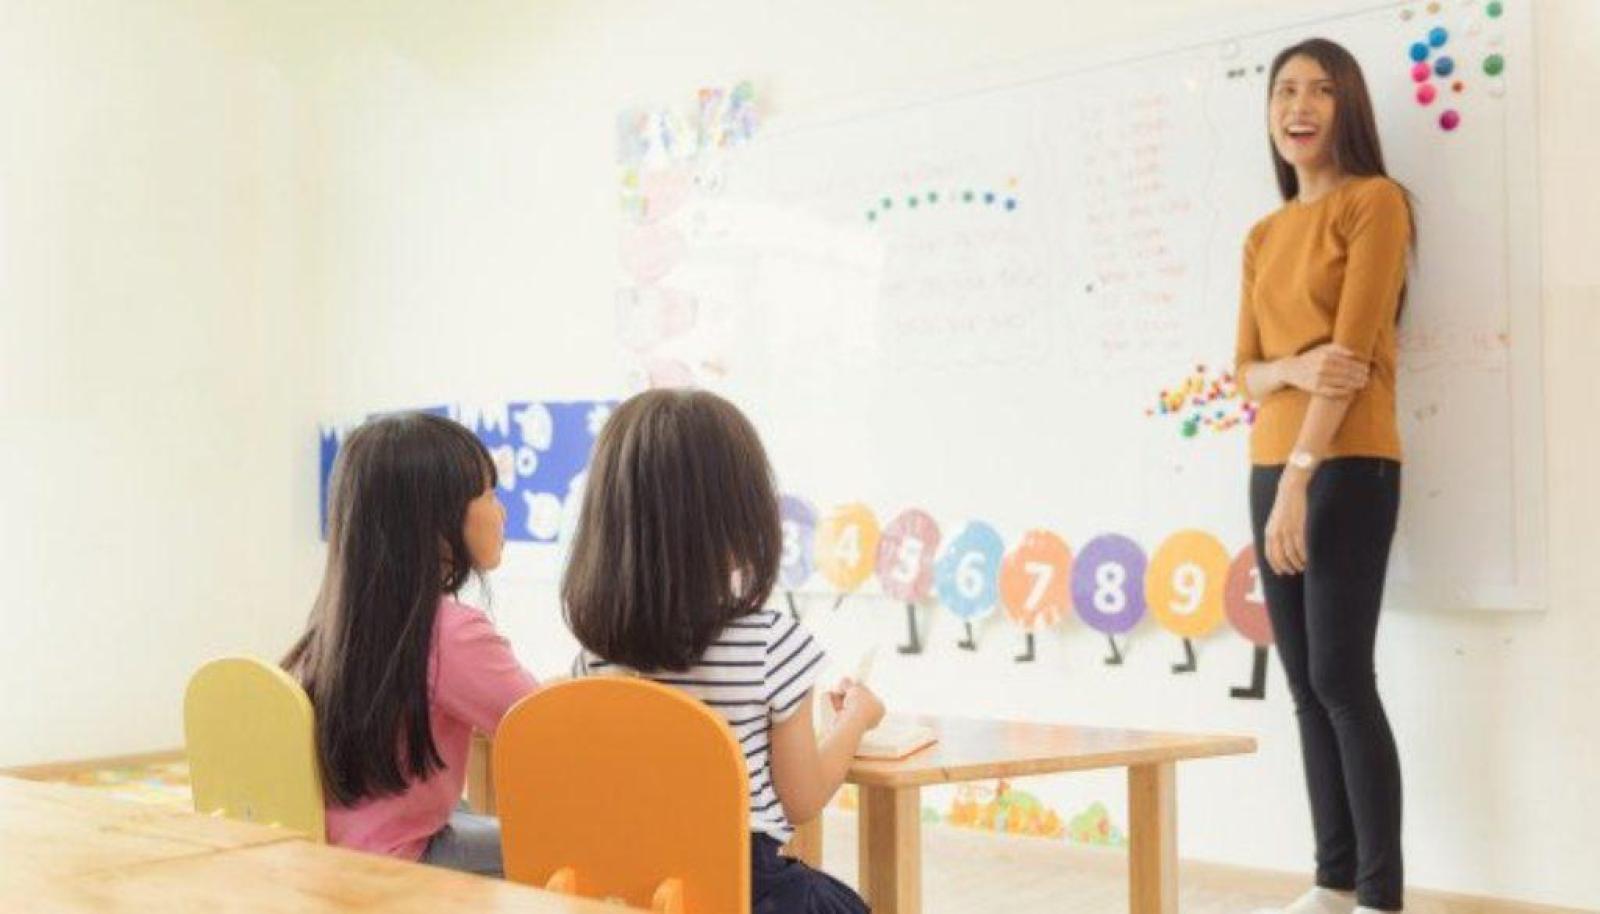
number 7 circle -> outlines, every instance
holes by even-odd
[[[1072,556],[1067,544],[1055,533],[1045,530],[1034,530],[1025,534],[1023,540],[1005,557],[1000,574],[1000,595],[1009,619],[1025,632],[1033,632],[1060,622],[1071,609],[1070,579]]]

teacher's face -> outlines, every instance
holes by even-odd
[[[1271,90],[1269,109],[1269,129],[1272,141],[1280,156],[1290,165],[1300,170],[1323,168],[1333,164],[1333,139],[1336,111],[1334,82],[1318,62],[1308,56],[1296,56],[1289,59],[1278,71]]]

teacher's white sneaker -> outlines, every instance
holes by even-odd
[[[1369,909],[1358,909],[1355,893],[1333,890],[1320,887],[1314,887],[1299,898],[1284,907],[1258,910],[1257,914],[1355,914],[1358,910],[1364,913]]]

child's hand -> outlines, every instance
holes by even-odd
[[[846,677],[831,691],[827,693],[828,700],[838,716],[840,723],[847,720],[860,726],[863,731],[872,729],[883,719],[885,712],[884,704],[869,688]]]
[[[852,678],[845,677],[832,689],[824,693],[829,703],[829,709],[836,716],[843,710],[845,693],[856,684]]]

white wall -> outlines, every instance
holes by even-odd
[[[181,744],[180,703],[185,678],[206,656],[239,650],[280,652],[284,629],[303,616],[318,551],[305,532],[314,528],[315,447],[314,358],[319,336],[306,322],[296,124],[301,107],[284,75],[255,47],[249,24],[224,13],[224,4],[79,2],[7,3],[0,7],[0,448],[0,563],[8,591],[0,606],[0,765],[167,749]]]
[[[587,1],[458,8],[423,3],[359,5],[331,30],[316,78],[325,143],[320,149],[327,269],[329,409],[343,413],[456,399],[585,396],[615,394],[619,379],[610,337],[617,223],[614,117],[624,105],[682,103],[699,87],[749,78],[785,114],[956,79],[961,72],[1231,18],[1285,5],[1254,0],[1195,3],[994,2],[634,3]],[[1599,688],[1600,588],[1588,567],[1587,525],[1600,499],[1589,463],[1599,440],[1587,415],[1600,390],[1588,365],[1600,351],[1600,269],[1585,249],[1600,199],[1600,179],[1581,163],[1600,152],[1587,111],[1600,87],[1600,70],[1582,49],[1600,41],[1600,4],[1557,0],[1540,5],[1549,458],[1553,558],[1550,612],[1524,616],[1438,612],[1391,616],[1382,634],[1381,679],[1404,751],[1410,877],[1414,885],[1572,904],[1600,904],[1600,829],[1572,799],[1600,792],[1600,720],[1586,699]],[[1010,664],[1011,643],[962,656],[945,621],[930,656],[879,659],[879,684],[903,705],[1029,717],[1257,733],[1263,749],[1255,759],[1193,765],[1180,774],[1185,855],[1261,867],[1304,869],[1311,847],[1291,715],[1280,673],[1273,668],[1269,701],[1253,705],[1224,697],[1248,672],[1249,651],[1237,638],[1204,647],[1200,674],[1184,680],[1164,672],[1177,647],[1157,634],[1140,639],[1123,671],[1100,668],[1098,646],[1080,634],[1047,640],[1031,670]],[[527,581],[514,548],[495,588],[499,618],[526,658],[543,670],[559,669],[571,655],[550,588]],[[825,624],[835,644],[887,643],[901,634],[898,609],[857,600]],[[1089,780],[1114,802],[1118,783]]]
[[[710,2],[350,0],[339,5],[251,5],[229,17],[207,13],[223,4],[157,4],[154,17],[130,23],[34,11],[0,37],[6,113],[36,128],[4,139],[3,215],[5,567],[15,584],[0,661],[6,691],[0,762],[176,744],[175,692],[193,659],[224,646],[275,652],[298,628],[315,573],[313,419],[453,400],[582,397],[619,392],[611,322],[617,227],[613,117],[623,105],[680,102],[700,86],[750,77],[781,111],[819,109],[865,94],[906,92],[964,71],[1285,7],[1265,0],[1107,4],[1084,0],[956,2]],[[1391,614],[1382,633],[1380,675],[1404,754],[1412,884],[1573,905],[1600,905],[1600,830],[1579,801],[1600,792],[1600,719],[1588,699],[1600,689],[1600,597],[1589,534],[1600,500],[1592,465],[1600,438],[1589,417],[1600,396],[1600,261],[1590,253],[1600,197],[1593,107],[1600,71],[1586,51],[1600,41],[1600,3],[1550,0],[1539,5],[1548,451],[1551,504],[1551,609],[1545,615]],[[1009,643],[958,658],[947,621],[931,656],[880,659],[879,684],[900,704],[1042,718],[1253,732],[1263,740],[1259,757],[1189,766],[1180,776],[1185,855],[1261,867],[1303,870],[1311,850],[1289,706],[1276,668],[1264,704],[1222,697],[1247,672],[1248,650],[1236,639],[1205,646],[1195,679],[1165,675],[1175,645],[1146,635],[1121,672],[1099,668],[1097,647],[1078,633],[1046,641],[1032,670],[1012,666]],[[494,587],[499,620],[537,670],[555,671],[571,657],[549,586],[531,584],[515,547]],[[843,643],[897,638],[897,613],[862,601],[840,612],[828,635]],[[940,685],[931,669],[959,671],[965,690]],[[84,473],[96,458],[121,465],[111,477]],[[114,691],[103,684],[108,669],[130,680]],[[66,428],[64,406],[88,420]]]

